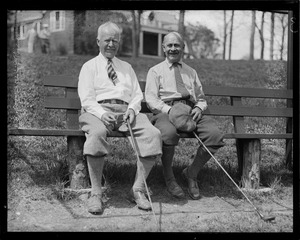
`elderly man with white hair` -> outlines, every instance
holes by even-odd
[[[130,64],[115,57],[119,47],[121,35],[121,30],[115,23],[107,22],[98,27],[97,44],[100,50],[99,55],[86,62],[82,67],[79,77],[78,87],[78,91],[81,102],[82,110],[79,120],[80,125],[86,136],[83,152],[86,157],[92,188],[91,196],[88,200],[88,211],[93,214],[102,214],[102,195],[101,182],[103,169],[105,158],[110,152],[110,145],[107,139],[107,134],[113,130],[120,130],[124,131],[124,123],[129,120],[132,131],[135,137],[138,148],[139,158],[137,162],[137,169],[134,183],[129,193],[129,199],[137,204],[138,208],[145,210],[151,210],[151,205],[146,196],[146,188],[143,178],[147,178],[156,160],[159,160],[162,152],[162,145],[160,131],[152,125],[145,114],[140,113],[143,96],[135,73]],[[125,134],[130,138],[130,132],[125,130]]]
[[[183,198],[185,194],[182,188],[177,183],[172,168],[172,164],[176,145],[178,145],[180,131],[195,131],[199,137],[209,149],[212,153],[216,153],[218,149],[224,145],[223,139],[223,135],[219,130],[214,122],[210,117],[203,115],[203,111],[207,108],[207,103],[204,98],[204,94],[201,83],[195,70],[182,61],[185,46],[182,36],[177,32],[171,32],[164,37],[162,47],[166,57],[164,61],[156,65],[150,69],[147,76],[145,92],[145,98],[148,105],[154,115],[151,120],[155,126],[161,131],[163,144],[162,159],[163,170],[167,191],[173,196],[179,198]],[[197,182],[197,177],[200,170],[210,158],[209,153],[199,146],[194,159],[190,165],[182,171],[183,177],[188,181],[188,194],[193,199],[198,199],[201,197],[199,188]],[[187,118],[191,117],[194,124]]]

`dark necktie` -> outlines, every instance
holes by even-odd
[[[185,98],[189,96],[190,95],[185,86],[182,79],[179,69],[178,65],[180,64],[178,63],[173,63],[173,65],[172,65],[174,69],[176,83],[177,89],[177,90],[180,94],[181,92],[182,98]]]
[[[107,70],[109,78],[111,79],[114,85],[116,85],[117,81],[118,83],[117,76],[117,75],[114,69],[113,70],[112,61],[113,60],[109,59],[108,60]]]

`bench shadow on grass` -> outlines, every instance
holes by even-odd
[[[141,216],[143,211],[137,209],[136,205],[127,200],[127,194],[132,186],[136,170],[136,165],[134,161],[122,164],[108,161],[105,165],[104,172],[109,188],[106,194],[107,201],[104,204],[104,210],[110,208],[119,208],[122,214],[112,215],[99,215],[100,218],[135,216]],[[205,198],[217,197],[221,198],[242,199],[243,197],[239,191],[221,169],[205,166],[200,172],[198,176],[198,183],[202,197]],[[78,212],[69,201],[79,196],[70,196],[70,199],[65,199],[57,196],[60,194],[54,186],[55,184],[53,175],[59,177],[61,182],[66,181],[67,167],[63,165],[52,169],[35,168],[31,163],[30,159],[24,154],[18,152],[19,157],[32,169],[28,173],[36,185],[40,187],[50,187],[62,206],[75,218],[88,218],[95,217],[86,213]],[[181,175],[182,170],[187,166],[185,164],[173,166],[174,174],[177,180],[178,184],[182,187],[186,194],[186,198],[181,200],[176,199],[168,195],[165,189],[165,185],[162,173],[162,167],[158,162],[153,168],[147,180],[148,185],[153,193],[151,197],[153,204],[159,205],[159,211],[156,206],[155,214],[165,214],[162,209],[162,205],[168,204],[172,205],[183,206],[188,203],[189,198],[187,194],[187,184]],[[263,175],[262,180],[266,182],[271,179],[279,176],[283,185],[288,186],[291,184],[292,174],[286,171],[277,172],[273,171],[264,170],[260,173]],[[227,171],[233,179],[238,183],[239,178],[236,169],[232,168]],[[86,203],[78,199],[77,205]],[[171,212],[167,214],[173,214]]]
[[[100,216],[102,218],[134,216],[140,216],[144,212],[137,209],[136,205],[127,200],[127,195],[133,183],[136,169],[135,164],[115,165],[108,163],[107,164],[104,171],[107,180],[108,190],[106,193],[107,202],[104,203],[104,209],[115,208],[119,208],[122,213],[123,214]],[[156,164],[153,168],[147,180],[148,186],[153,193],[151,197],[153,203],[156,207],[155,212],[157,214],[170,214],[177,213],[177,210],[180,211],[180,206],[185,206],[190,199],[187,193],[187,184],[181,175],[182,170],[187,166],[175,166],[174,171],[178,184],[182,187],[186,194],[185,198],[180,200],[172,197],[166,192],[162,172],[162,167],[160,164]],[[239,200],[244,198],[242,195],[222,170],[208,167],[204,167],[200,172],[198,178],[198,183],[202,197],[203,198],[212,198],[217,197],[223,199],[232,199]],[[95,217],[87,214],[76,214],[73,210],[65,201],[61,201],[61,202],[75,218],[91,218]],[[236,170],[232,169],[229,173],[234,180],[238,183],[238,175]],[[170,205],[174,205],[178,206],[178,209],[172,209],[171,212],[167,212],[162,208]],[[271,176],[276,173],[264,172],[262,174]],[[286,173],[284,179],[291,179]],[[228,204],[232,204],[230,200]],[[159,210],[157,207],[158,204]]]

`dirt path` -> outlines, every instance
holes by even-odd
[[[293,230],[293,206],[291,194],[287,194],[285,199],[277,199],[274,203],[274,200],[270,199],[263,202],[255,202],[258,208],[265,214],[271,213],[276,216],[276,220],[270,224],[262,221],[249,203],[242,198],[238,199],[226,198],[215,196],[204,197],[196,201],[187,198],[183,200],[178,200],[170,198],[163,189],[156,189],[152,197],[153,204],[155,211],[155,219],[152,212],[145,212],[140,210],[133,204],[126,200],[126,194],[129,189],[122,187],[107,192],[104,204],[104,211],[103,215],[99,216],[92,215],[87,212],[85,202],[87,198],[88,194],[83,194],[69,201],[60,201],[56,199],[46,200],[35,200],[31,198],[22,198],[17,206],[13,209],[9,209],[7,226],[9,231],[53,231],[57,232],[73,231],[128,232],[209,232],[238,232],[243,231],[292,232]],[[293,190],[287,189],[288,193]]]

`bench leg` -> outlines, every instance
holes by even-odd
[[[287,169],[292,169],[292,139],[286,139],[286,153],[285,158],[286,162],[285,162]],[[292,118],[287,118],[286,125],[286,132],[288,133],[292,133],[293,131],[293,122]],[[289,101],[287,103],[288,106],[292,107],[292,103],[293,102]]]
[[[260,139],[244,139],[246,140],[241,140],[243,143],[243,162],[242,181],[242,185],[244,188],[257,189],[259,188],[260,182],[260,168],[261,150],[261,146]]]
[[[238,174],[240,178],[242,177],[243,169],[243,161],[244,163],[243,156],[243,140],[239,139],[236,139],[236,148],[237,152],[238,164]]]
[[[84,160],[83,153],[83,146],[85,139],[85,137],[67,137],[68,153],[69,174],[70,186],[72,189],[76,189],[87,188],[89,184],[88,172],[87,167],[86,161]]]
[[[286,142],[286,153],[285,157],[286,161],[286,166],[288,169],[292,169],[292,139],[287,139]]]

